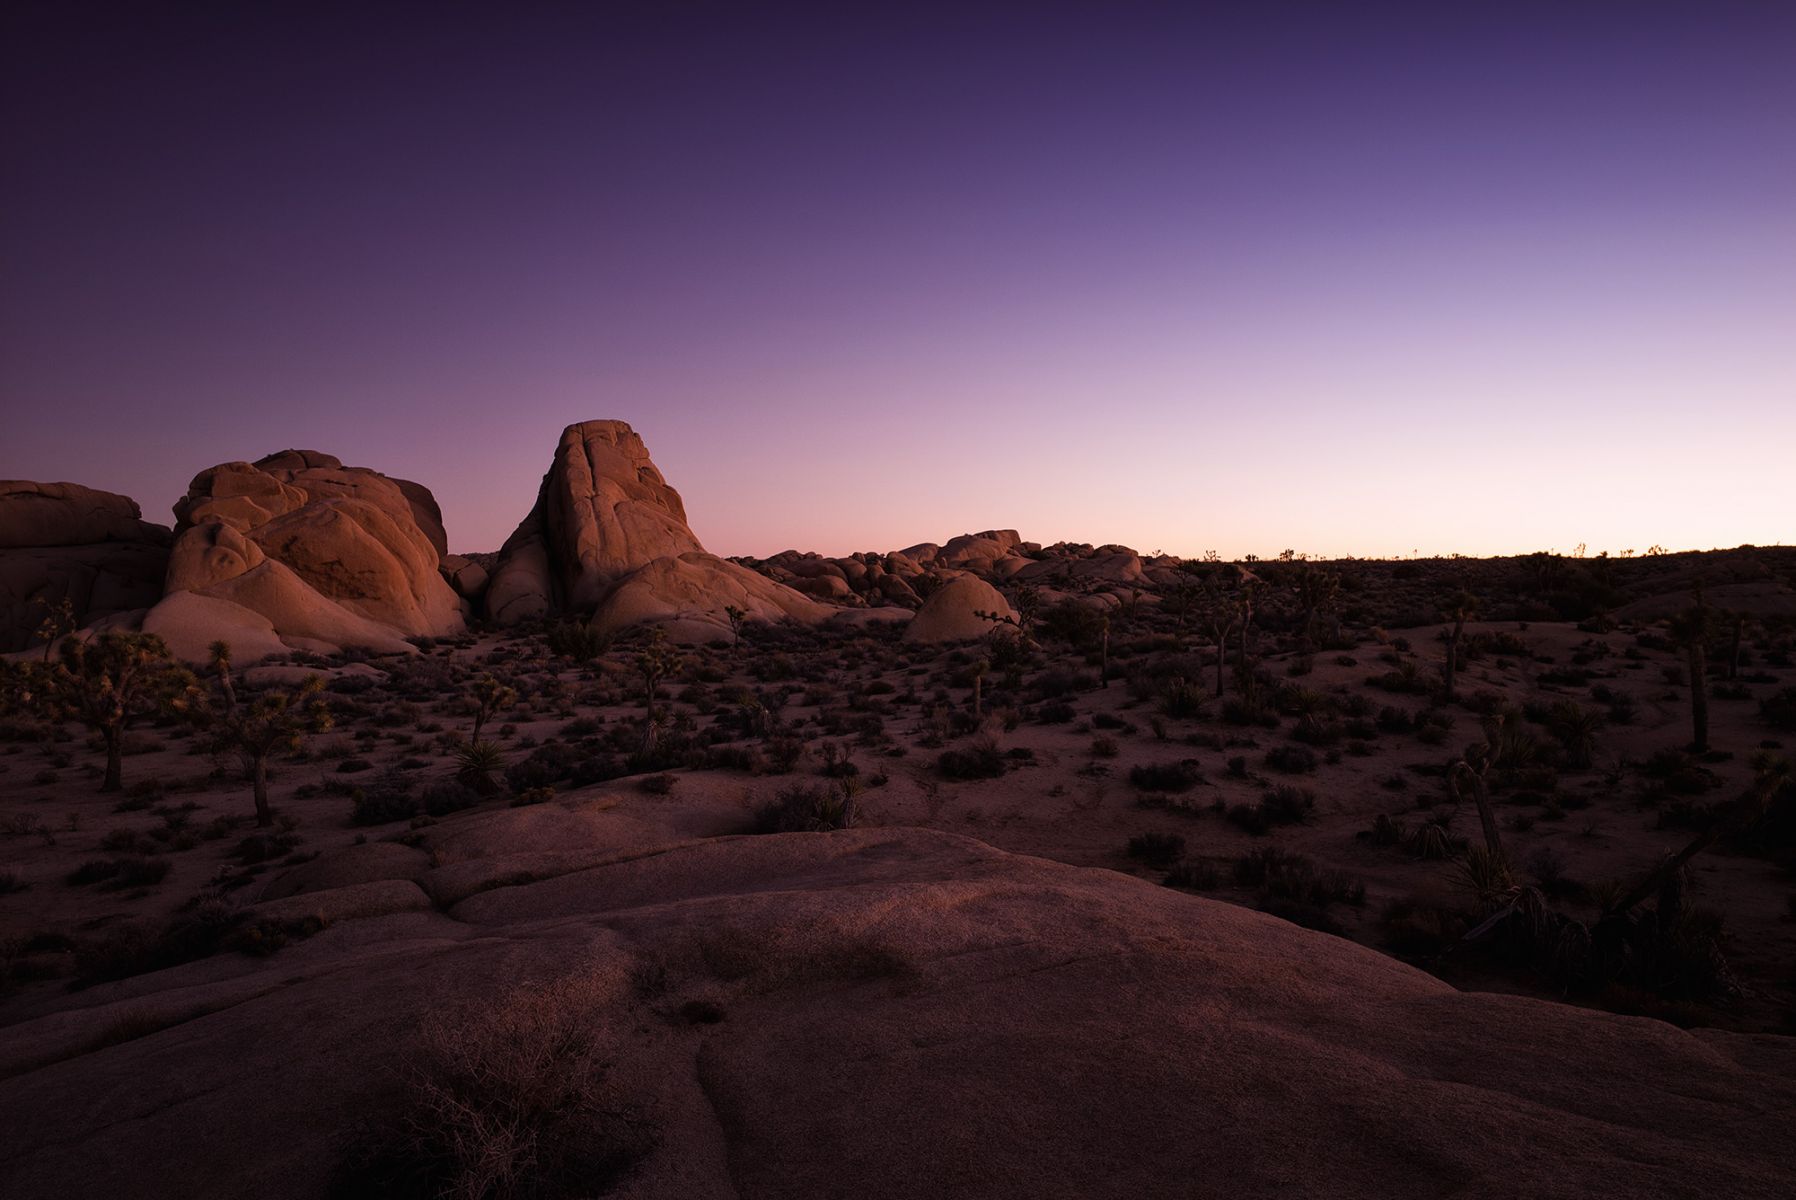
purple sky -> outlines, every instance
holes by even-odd
[[[494,549],[528,508],[563,424],[615,416],[638,428],[714,552],[882,549],[1002,525],[1038,540],[1123,541],[1148,551],[1363,554],[1695,547],[1792,540],[1796,508],[1796,4],[1240,4],[1229,17],[1178,4],[829,5],[773,18],[753,5],[92,5],[11,6],[0,34],[4,203],[0,208],[0,477],[72,480],[133,495],[158,520],[201,468],[297,445],[427,483],[442,502],[455,550]]]

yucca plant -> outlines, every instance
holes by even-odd
[[[1480,915],[1488,914],[1514,899],[1518,889],[1515,877],[1506,859],[1501,854],[1486,847],[1470,846],[1459,865],[1461,881],[1474,894]]]
[[[457,767],[456,777],[463,785],[482,795],[491,795],[498,790],[493,775],[504,766],[503,749],[496,743],[489,740],[478,740],[459,746],[454,754]]]

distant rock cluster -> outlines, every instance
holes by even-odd
[[[173,529],[147,522],[132,499],[68,483],[0,482],[0,652],[18,652],[41,642],[40,628],[63,612],[78,626],[123,626],[160,634],[179,657],[200,661],[213,641],[226,641],[242,663],[295,650],[414,653],[410,638],[452,636],[478,620],[505,627],[548,620],[586,620],[606,633],[653,624],[681,643],[728,639],[736,622],[908,621],[907,638],[932,642],[977,638],[1014,611],[994,584],[1029,583],[1047,599],[1111,606],[1169,579],[1173,559],[1145,562],[1128,547],[1028,544],[1013,530],[989,531],[890,552],[831,558],[789,550],[764,561],[724,559],[707,552],[689,526],[681,497],[656,468],[642,439],[623,421],[597,419],[565,428],[530,511],[495,556],[450,556],[440,510],[429,488],[311,450],[287,450],[250,462],[223,463],[201,472],[174,506]]]

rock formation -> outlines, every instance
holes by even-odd
[[[747,621],[772,622],[791,619],[812,624],[828,617],[833,610],[749,569],[700,551],[653,560],[621,580],[597,609],[592,622],[604,632],[615,632],[632,625],[649,624],[662,625],[673,640],[690,643],[729,639],[731,630],[725,607],[736,607]]]
[[[1463,991],[1348,940],[1125,876],[1006,853],[965,837],[911,828],[717,839],[654,830],[608,806],[511,808],[420,828],[415,844],[371,843],[272,878],[257,916],[330,918],[322,932],[267,958],[228,955],[86,990],[77,1005],[0,1028],[0,1195],[307,1198],[330,1194],[349,1130],[390,1110],[429,1017],[479,1022],[520,982],[572,977],[565,999],[606,1039],[606,1101],[653,1128],[620,1194],[643,1197],[1116,1197],[1781,1197],[1790,1194],[1789,1114],[1796,1106],[1796,1040],[1676,1026],[1511,995]],[[552,1054],[525,1029],[520,1050]]]
[[[683,502],[655,467],[641,438],[623,421],[595,420],[569,426],[562,434],[553,463],[543,479],[535,505],[504,545],[485,589],[485,611],[496,624],[507,625],[558,614],[589,615],[607,631],[639,624],[662,624],[677,640],[702,641],[729,634],[725,606],[741,608],[751,620],[822,620],[830,609],[765,576],[707,553],[687,525]]]
[[[171,541],[169,528],[143,521],[138,504],[127,497],[74,484],[0,480],[0,652],[18,651],[36,643],[39,624],[65,600],[77,625],[153,605],[160,595]]]
[[[445,538],[436,504],[427,489],[312,451],[289,450],[251,463],[225,463],[200,473],[175,509],[178,522],[168,564],[164,601],[144,618],[144,630],[161,634],[181,657],[198,657],[214,634],[232,642],[240,657],[277,652],[276,646],[330,650],[352,645],[381,652],[410,652],[406,637],[450,635],[464,628],[461,601],[439,571]]]
[[[654,466],[642,440],[625,421],[595,419],[564,429],[552,465],[542,480],[535,506],[503,546],[486,593],[487,613],[497,624],[509,625],[559,612],[590,612],[621,577],[657,558],[704,551],[688,527],[683,502]]]
[[[985,637],[993,631],[994,623],[976,614],[986,612],[1016,619],[1017,614],[1005,597],[992,585],[972,574],[961,574],[950,579],[931,595],[905,630],[904,637],[906,641],[931,643],[970,640]]]

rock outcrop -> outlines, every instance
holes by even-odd
[[[183,658],[209,642],[213,625],[241,657],[277,652],[273,645],[328,651],[352,645],[380,652],[410,652],[406,637],[448,635],[464,629],[461,600],[439,571],[445,538],[437,506],[428,489],[312,451],[289,450],[253,462],[224,463],[199,474],[175,509],[178,521],[168,564],[164,601],[144,619],[144,629],[160,633]]]
[[[487,615],[504,626],[560,612],[590,613],[620,578],[656,559],[704,550],[689,528],[682,500],[653,464],[641,438],[623,421],[594,419],[564,429],[552,465],[542,480],[535,506],[503,546],[486,592]]]
[[[604,1041],[606,1101],[652,1128],[620,1193],[638,1197],[1099,1198],[1213,1194],[1234,1197],[1787,1197],[1791,1178],[1789,1115],[1796,1107],[1796,1039],[1696,1030],[1510,995],[1462,991],[1372,950],[1265,915],[1120,875],[1010,854],[954,834],[883,828],[748,838],[648,837],[613,808],[573,813],[555,803],[423,827],[416,849],[385,843],[295,868],[259,913],[332,918],[323,932],[264,958],[228,955],[85,990],[68,1008],[0,1028],[0,1193],[9,1196],[257,1197],[290,1200],[329,1195],[350,1130],[393,1109],[396,1083],[419,1066],[419,1027],[430,1016],[480,1024],[519,983],[567,977],[563,998]],[[519,1051],[553,1053],[522,1026]]]
[[[736,607],[748,622],[774,622],[786,620],[814,623],[828,618],[834,610],[745,567],[700,551],[653,560],[624,578],[603,601],[593,617],[593,624],[608,634],[635,625],[660,625],[674,641],[696,644],[729,639],[732,631],[725,608]]]
[[[161,595],[171,536],[169,528],[143,521],[138,504],[127,497],[74,484],[0,480],[0,652],[18,651],[36,643],[38,626],[66,600],[75,622],[81,625],[153,605]]]
[[[995,587],[975,575],[963,574],[952,577],[930,596],[904,631],[904,639],[911,642],[934,643],[971,640],[985,637],[994,630],[994,622],[978,615],[983,612],[1016,619],[1017,615],[1013,607]]]
[[[643,623],[661,625],[677,640],[703,642],[730,635],[725,607],[740,608],[750,621],[823,620],[833,610],[768,577],[707,553],[687,525],[683,501],[655,467],[641,438],[623,421],[598,420],[572,425],[563,431],[554,461],[541,484],[534,508],[507,541],[484,589],[485,610],[494,623],[509,625],[553,615],[588,616],[608,632]]]

